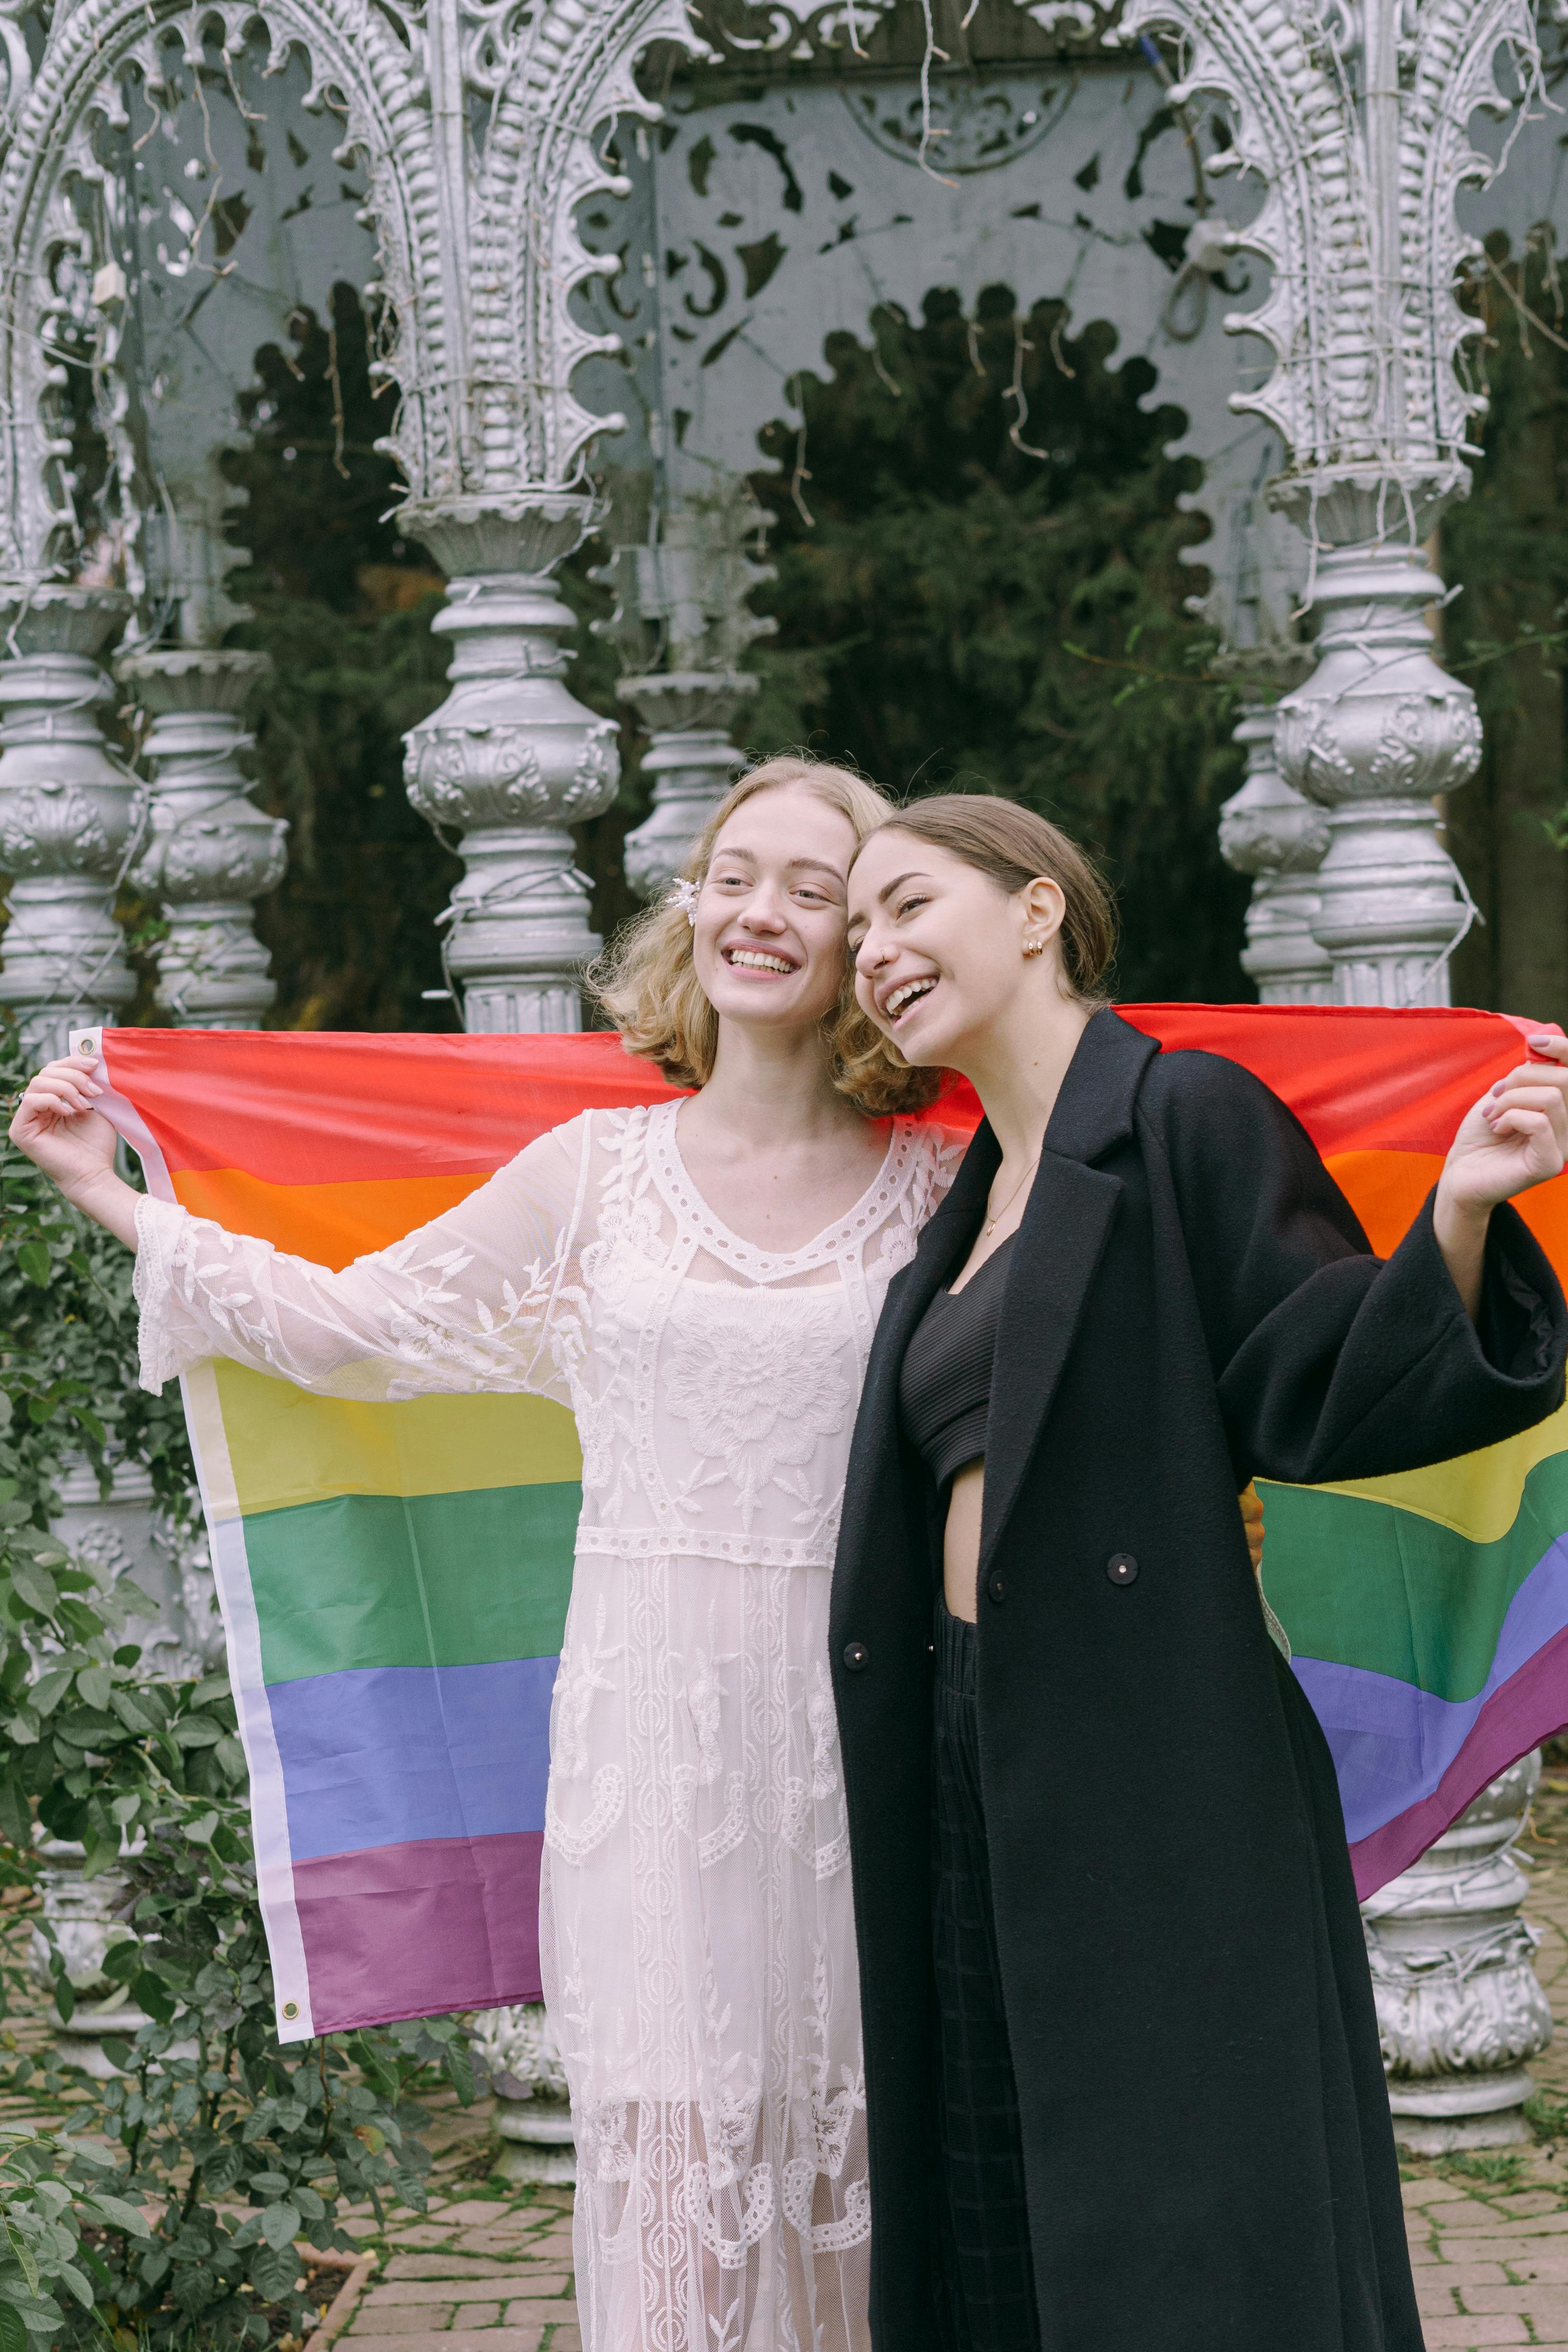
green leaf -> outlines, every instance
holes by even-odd
[[[261,2215],[261,2231],[267,2245],[277,2251],[289,2245],[301,2228],[301,2214],[291,2202],[285,2201],[267,2207]]]
[[[14,2304],[5,2298],[5,2290],[0,2286],[0,2352],[27,2352],[27,2329],[25,2322]]]
[[[95,2300],[90,2284],[85,2275],[69,2262],[62,2262],[58,2265],[55,2274],[69,2290],[78,2303],[86,2309],[91,2310]]]
[[[141,1944],[135,1937],[121,1935],[108,1942],[100,1966],[102,1974],[112,1982],[128,1983],[138,1974],[141,1967]]]
[[[35,1746],[40,1738],[41,1728],[37,1716],[30,1707],[23,1706],[5,1721],[4,1727],[7,1736],[19,1746]]]
[[[47,1247],[44,1243],[35,1238],[23,1243],[17,1252],[17,1264],[27,1283],[38,1287],[47,1286],[52,1270],[52,1263]]]
[[[231,1780],[237,1781],[246,1778],[247,1767],[243,1745],[235,1736],[227,1733],[216,1745],[214,1750],[214,1757]]]
[[[158,2022],[167,2024],[172,2022],[175,2014],[176,2003],[169,1989],[160,1978],[145,1968],[131,1980],[131,1989],[133,1998],[147,2013]]]
[[[119,1685],[108,1690],[107,1703],[124,1727],[135,1734],[145,1736],[156,1733],[162,1727],[142,1702],[140,1694],[134,1694]]]
[[[74,1707],[60,1718],[56,1727],[57,1736],[78,1748],[97,1749],[107,1744],[118,1744],[124,1737],[123,1727],[114,1716],[84,1707]]]
[[[84,2208],[98,2214],[115,2228],[140,2238],[147,2239],[152,2235],[144,2217],[139,2209],[120,2198],[103,2192],[95,2191],[81,2195],[79,2201]]]
[[[40,1717],[47,1717],[68,1689],[73,1678],[73,1668],[53,1668],[39,1675],[31,1687],[30,1701]]]
[[[219,1822],[219,1815],[214,1811],[205,1813],[194,1821],[187,1822],[184,1827],[184,1835],[191,1842],[199,1844],[209,1844]]]
[[[13,1527],[10,1538],[12,1545],[30,1554],[37,1560],[51,1566],[66,1561],[68,1556],[65,1548],[54,1535],[29,1524],[23,1524]],[[89,1589],[91,1579],[84,1580],[80,1589]]]
[[[281,2247],[266,2246],[258,2250],[252,2260],[250,2276],[256,2292],[267,2302],[277,2302],[290,2294],[299,2273],[298,2258],[291,2244]]]
[[[204,1717],[186,1716],[177,1718],[172,1727],[173,1737],[182,1748],[199,1748],[215,1745],[225,1735],[222,1727]]]
[[[204,1706],[216,1699],[227,1698],[232,1696],[230,1679],[226,1674],[218,1674],[203,1678],[194,1685],[189,1694],[189,1704],[193,1707]]]
[[[52,1986],[56,2006],[62,2021],[68,2025],[72,2018],[76,2003],[75,1990],[67,1976],[61,1973],[53,1978]]]
[[[28,1607],[47,1616],[56,1609],[59,1596],[53,1580],[41,1566],[13,1559],[10,1570],[13,1587]]]
[[[7,2217],[5,2222],[5,2234],[12,2252],[21,2269],[29,2289],[35,2295],[38,2294],[40,2286],[40,2276],[37,2263],[32,2250],[26,2241]]]
[[[109,1668],[101,1664],[78,1670],[77,1688],[79,1698],[88,1707],[102,1712],[110,1704],[112,1679]]]

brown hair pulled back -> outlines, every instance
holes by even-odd
[[[1115,906],[1105,882],[1086,856],[1063,832],[1039,814],[1001,796],[936,793],[892,814],[886,825],[938,847],[991,878],[1007,896],[1014,896],[1038,877],[1056,882],[1066,900],[1059,943],[1063,979],[1071,996],[1081,1003],[1097,1005],[1108,1001],[1100,986],[1113,958],[1116,940]]]

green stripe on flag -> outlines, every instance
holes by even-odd
[[[1448,1701],[1471,1699],[1485,1685],[1506,1611],[1527,1577],[1568,1526],[1568,1454],[1557,1454],[1536,1465],[1527,1476],[1512,1527],[1493,1543],[1480,1543],[1417,1513],[1361,1496],[1259,1481],[1265,1518],[1263,1588],[1297,1654],[1351,1665],[1398,1678]]]
[[[350,1669],[469,1664],[556,1654],[561,1646],[581,1488],[559,1482],[411,1497],[349,1495],[246,1517],[245,1542],[260,1629],[264,1678],[268,1685]]]

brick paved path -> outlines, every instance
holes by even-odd
[[[1552,1770],[1544,1782],[1534,1825],[1521,1850],[1532,1875],[1526,1912],[1543,1935],[1538,1967],[1558,2021],[1559,2041],[1537,2064],[1536,2143],[1522,2151],[1405,2163],[1404,2189],[1428,2352],[1481,2352],[1481,2347],[1533,2346],[1568,2352],[1568,1769]],[[489,2169],[496,2147],[490,2101],[463,2111],[447,2090],[425,2099],[434,2163],[428,2215],[394,2212],[383,2234],[365,2210],[348,2217],[348,2228],[378,2255],[378,2268],[340,2342],[340,2352],[581,2352],[571,2281],[570,2190],[505,2188]],[[15,2019],[7,2035],[26,2048],[41,2037],[41,2020]],[[5,2098],[0,2109],[53,2122],[42,2105]]]

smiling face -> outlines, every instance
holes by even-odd
[[[1021,991],[1045,990],[1059,1001],[1062,993],[1057,938],[1066,901],[1058,884],[1040,878],[1010,896],[988,877],[947,851],[903,831],[894,822],[873,835],[854,863],[849,887],[849,938],[856,971],[856,995],[863,1010],[913,1066],[967,1068],[970,1043],[994,1029],[1019,1003]],[[1026,956],[1026,943],[1042,942],[1039,955]]]
[[[694,963],[701,986],[722,1020],[791,1027],[813,1026],[831,1014],[841,997],[845,971],[847,876],[858,842],[850,820],[805,786],[786,785],[759,793],[735,812],[716,838],[697,901],[693,939]]]

